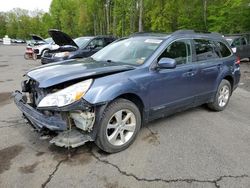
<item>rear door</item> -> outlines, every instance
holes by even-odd
[[[196,62],[198,69],[198,79],[196,83],[197,84],[196,91],[196,97],[195,102],[198,103],[202,103],[208,101],[212,96],[212,95],[216,90],[217,78],[218,80],[219,75],[222,70],[223,63],[220,58],[220,54],[219,50],[216,46],[216,45],[213,41],[205,39],[194,39],[194,45],[196,57]]]

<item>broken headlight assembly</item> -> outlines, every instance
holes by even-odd
[[[66,88],[51,94],[49,94],[42,99],[38,105],[38,107],[62,107],[70,104],[81,99],[83,97],[90,87],[93,81],[93,79],[90,79],[86,80],[70,86]]]

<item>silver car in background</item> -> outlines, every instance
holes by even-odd
[[[60,47],[56,44],[55,43],[52,38],[48,38],[44,39],[42,37],[35,35],[31,35],[33,40],[37,42],[36,43],[33,47],[33,50],[35,54],[36,54],[38,59],[42,58],[41,57],[46,51],[51,50],[55,50],[59,48]]]

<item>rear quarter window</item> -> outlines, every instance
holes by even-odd
[[[217,45],[220,51],[222,57],[227,57],[231,55],[231,51],[229,49],[224,43],[220,42],[216,42]]]
[[[215,59],[220,57],[220,55],[213,41],[212,41],[205,39],[194,39],[194,43],[195,47],[196,57],[197,61],[202,61],[206,60]]]

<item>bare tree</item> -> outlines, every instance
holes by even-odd
[[[143,0],[139,0],[139,27],[138,31],[141,32],[143,31]]]
[[[107,34],[111,33],[110,32],[110,0],[106,0],[105,9],[106,7],[105,11],[106,9],[106,16],[107,30]]]
[[[207,0],[203,0],[203,16],[205,29],[207,32]]]

